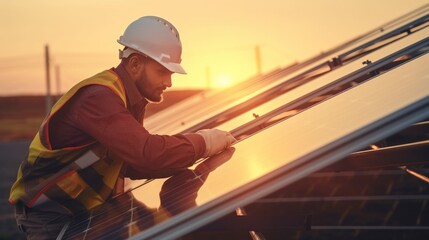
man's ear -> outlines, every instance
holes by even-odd
[[[141,72],[144,67],[143,65],[145,64],[142,58],[141,58],[136,54],[132,54],[126,59],[125,60],[125,68],[129,75],[133,81],[137,80]]]
[[[141,67],[143,67],[140,65],[144,63],[142,62],[141,58],[138,55],[134,54],[130,55],[128,61],[128,66],[130,73],[131,74],[135,74],[139,72]]]

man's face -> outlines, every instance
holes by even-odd
[[[149,58],[143,60],[143,65],[137,77],[136,81],[136,85],[141,95],[151,102],[162,102],[162,95],[164,91],[168,88],[172,86],[171,75],[172,77],[172,72],[167,69],[157,62]]]

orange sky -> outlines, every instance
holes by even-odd
[[[52,68],[59,66],[62,92],[66,90],[79,81],[94,74],[118,64],[118,50],[121,46],[115,42],[130,22],[144,15],[158,15],[172,22],[177,28],[181,36],[183,47],[182,63],[189,74],[185,75],[174,75],[173,86],[177,89],[207,87],[207,69],[210,69],[211,87],[218,87],[224,84],[242,81],[256,73],[255,46],[259,44],[261,55],[263,72],[304,59],[375,28],[399,16],[426,4],[428,0],[361,0],[357,1],[345,0],[267,0],[263,1],[233,0],[200,1],[194,0],[143,1],[139,0],[101,0],[81,1],[16,0],[0,2],[0,27],[2,34],[0,41],[0,95],[45,94],[44,49],[45,44],[49,44],[52,58]],[[56,92],[55,73],[52,69],[52,91]]]

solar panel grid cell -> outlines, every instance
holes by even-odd
[[[134,234],[150,227],[154,225],[154,215],[155,209],[151,209],[147,207],[142,203],[138,201],[130,194],[125,194],[106,204],[99,208],[93,210],[90,217],[84,221],[77,220],[71,223],[63,239],[99,239],[103,238],[112,239],[125,239]]]

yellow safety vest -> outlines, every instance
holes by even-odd
[[[53,107],[51,111],[42,124],[38,132],[30,145],[27,160],[23,161],[18,171],[17,179],[12,187],[9,202],[15,205],[19,200],[31,207],[50,201],[54,201],[73,213],[84,210],[89,210],[105,202],[111,195],[116,183],[122,167],[123,161],[107,158],[107,150],[96,143],[96,142],[85,145],[52,150],[49,140],[48,125],[53,115],[60,110],[68,100],[70,100],[79,89],[85,86],[96,84],[108,87],[123,100],[125,108],[127,103],[125,91],[120,78],[111,70],[106,70],[77,84],[60,99]]]

